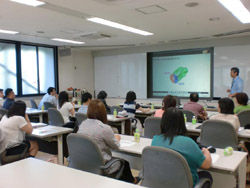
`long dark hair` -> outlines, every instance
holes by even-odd
[[[125,103],[131,103],[135,101],[136,99],[136,93],[133,91],[129,91],[128,93],[127,91],[126,99]]]
[[[7,113],[7,117],[9,118],[13,116],[20,116],[25,117],[26,108],[26,104],[23,101],[19,100],[17,101],[16,101],[12,104]]]
[[[220,112],[224,114],[234,114],[234,102],[229,98],[222,98],[218,101],[219,105],[221,111]]]
[[[69,102],[69,97],[67,92],[65,91],[63,91],[59,93],[59,107],[61,108],[65,102]]]
[[[185,124],[183,112],[176,108],[172,107],[169,107],[164,113],[162,117],[161,124],[161,133],[164,135],[165,139],[169,138],[170,140],[170,144],[172,144],[172,142],[175,136],[181,135],[185,135],[187,131]]]

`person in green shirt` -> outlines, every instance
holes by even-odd
[[[236,100],[239,105],[234,108],[234,113],[237,114],[242,111],[246,110],[250,110],[250,105],[248,105],[248,95],[245,93],[237,93],[236,96]]]
[[[206,169],[210,168],[212,160],[211,157],[210,152],[205,148],[200,149],[198,145],[189,137],[185,136],[187,131],[185,124],[183,112],[175,108],[171,107],[165,111],[162,117],[161,124],[161,135],[154,135],[151,146],[156,146],[168,148],[176,151],[180,153],[186,160],[190,168],[192,174],[193,182],[193,186],[195,186],[199,179],[204,178],[208,178],[212,181],[212,177],[210,173],[206,171],[197,172],[197,169],[200,168]],[[211,187],[211,185],[207,185],[207,187]]]

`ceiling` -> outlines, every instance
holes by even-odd
[[[0,7],[0,29],[19,31],[21,34],[14,35],[0,34],[0,39],[15,40],[61,46],[68,45],[66,43],[51,41],[50,38],[62,38],[87,42],[80,46],[92,47],[101,47],[105,48],[114,47],[134,46],[160,44],[178,41],[206,39],[220,37],[225,37],[224,34],[228,37],[250,35],[250,24],[242,24],[216,0],[46,0],[46,5],[38,7],[32,7],[12,2],[8,0],[1,0]],[[86,18],[94,16],[99,17],[143,30],[154,33],[152,36],[143,36],[105,26],[87,21]],[[194,7],[187,7],[185,4],[197,1],[198,5]],[[248,8],[250,11],[250,4],[248,0],[242,0]],[[146,11],[153,12],[149,14],[142,13]]]

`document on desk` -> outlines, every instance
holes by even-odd
[[[213,163],[214,163],[219,159],[219,155],[214,153],[211,154],[212,162]]]
[[[129,147],[135,145],[136,143],[130,140],[120,140],[120,146],[121,148],[125,147]]]
[[[47,124],[43,123],[41,123],[31,122],[31,124],[33,128],[37,128],[47,126]]]

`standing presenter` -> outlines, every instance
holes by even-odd
[[[242,79],[239,76],[239,68],[235,67],[233,67],[231,68],[231,72],[230,74],[233,79],[232,82],[231,87],[232,88],[227,90],[227,92],[230,94],[227,96],[231,97],[235,97],[236,94],[242,92],[243,92],[244,83]]]

